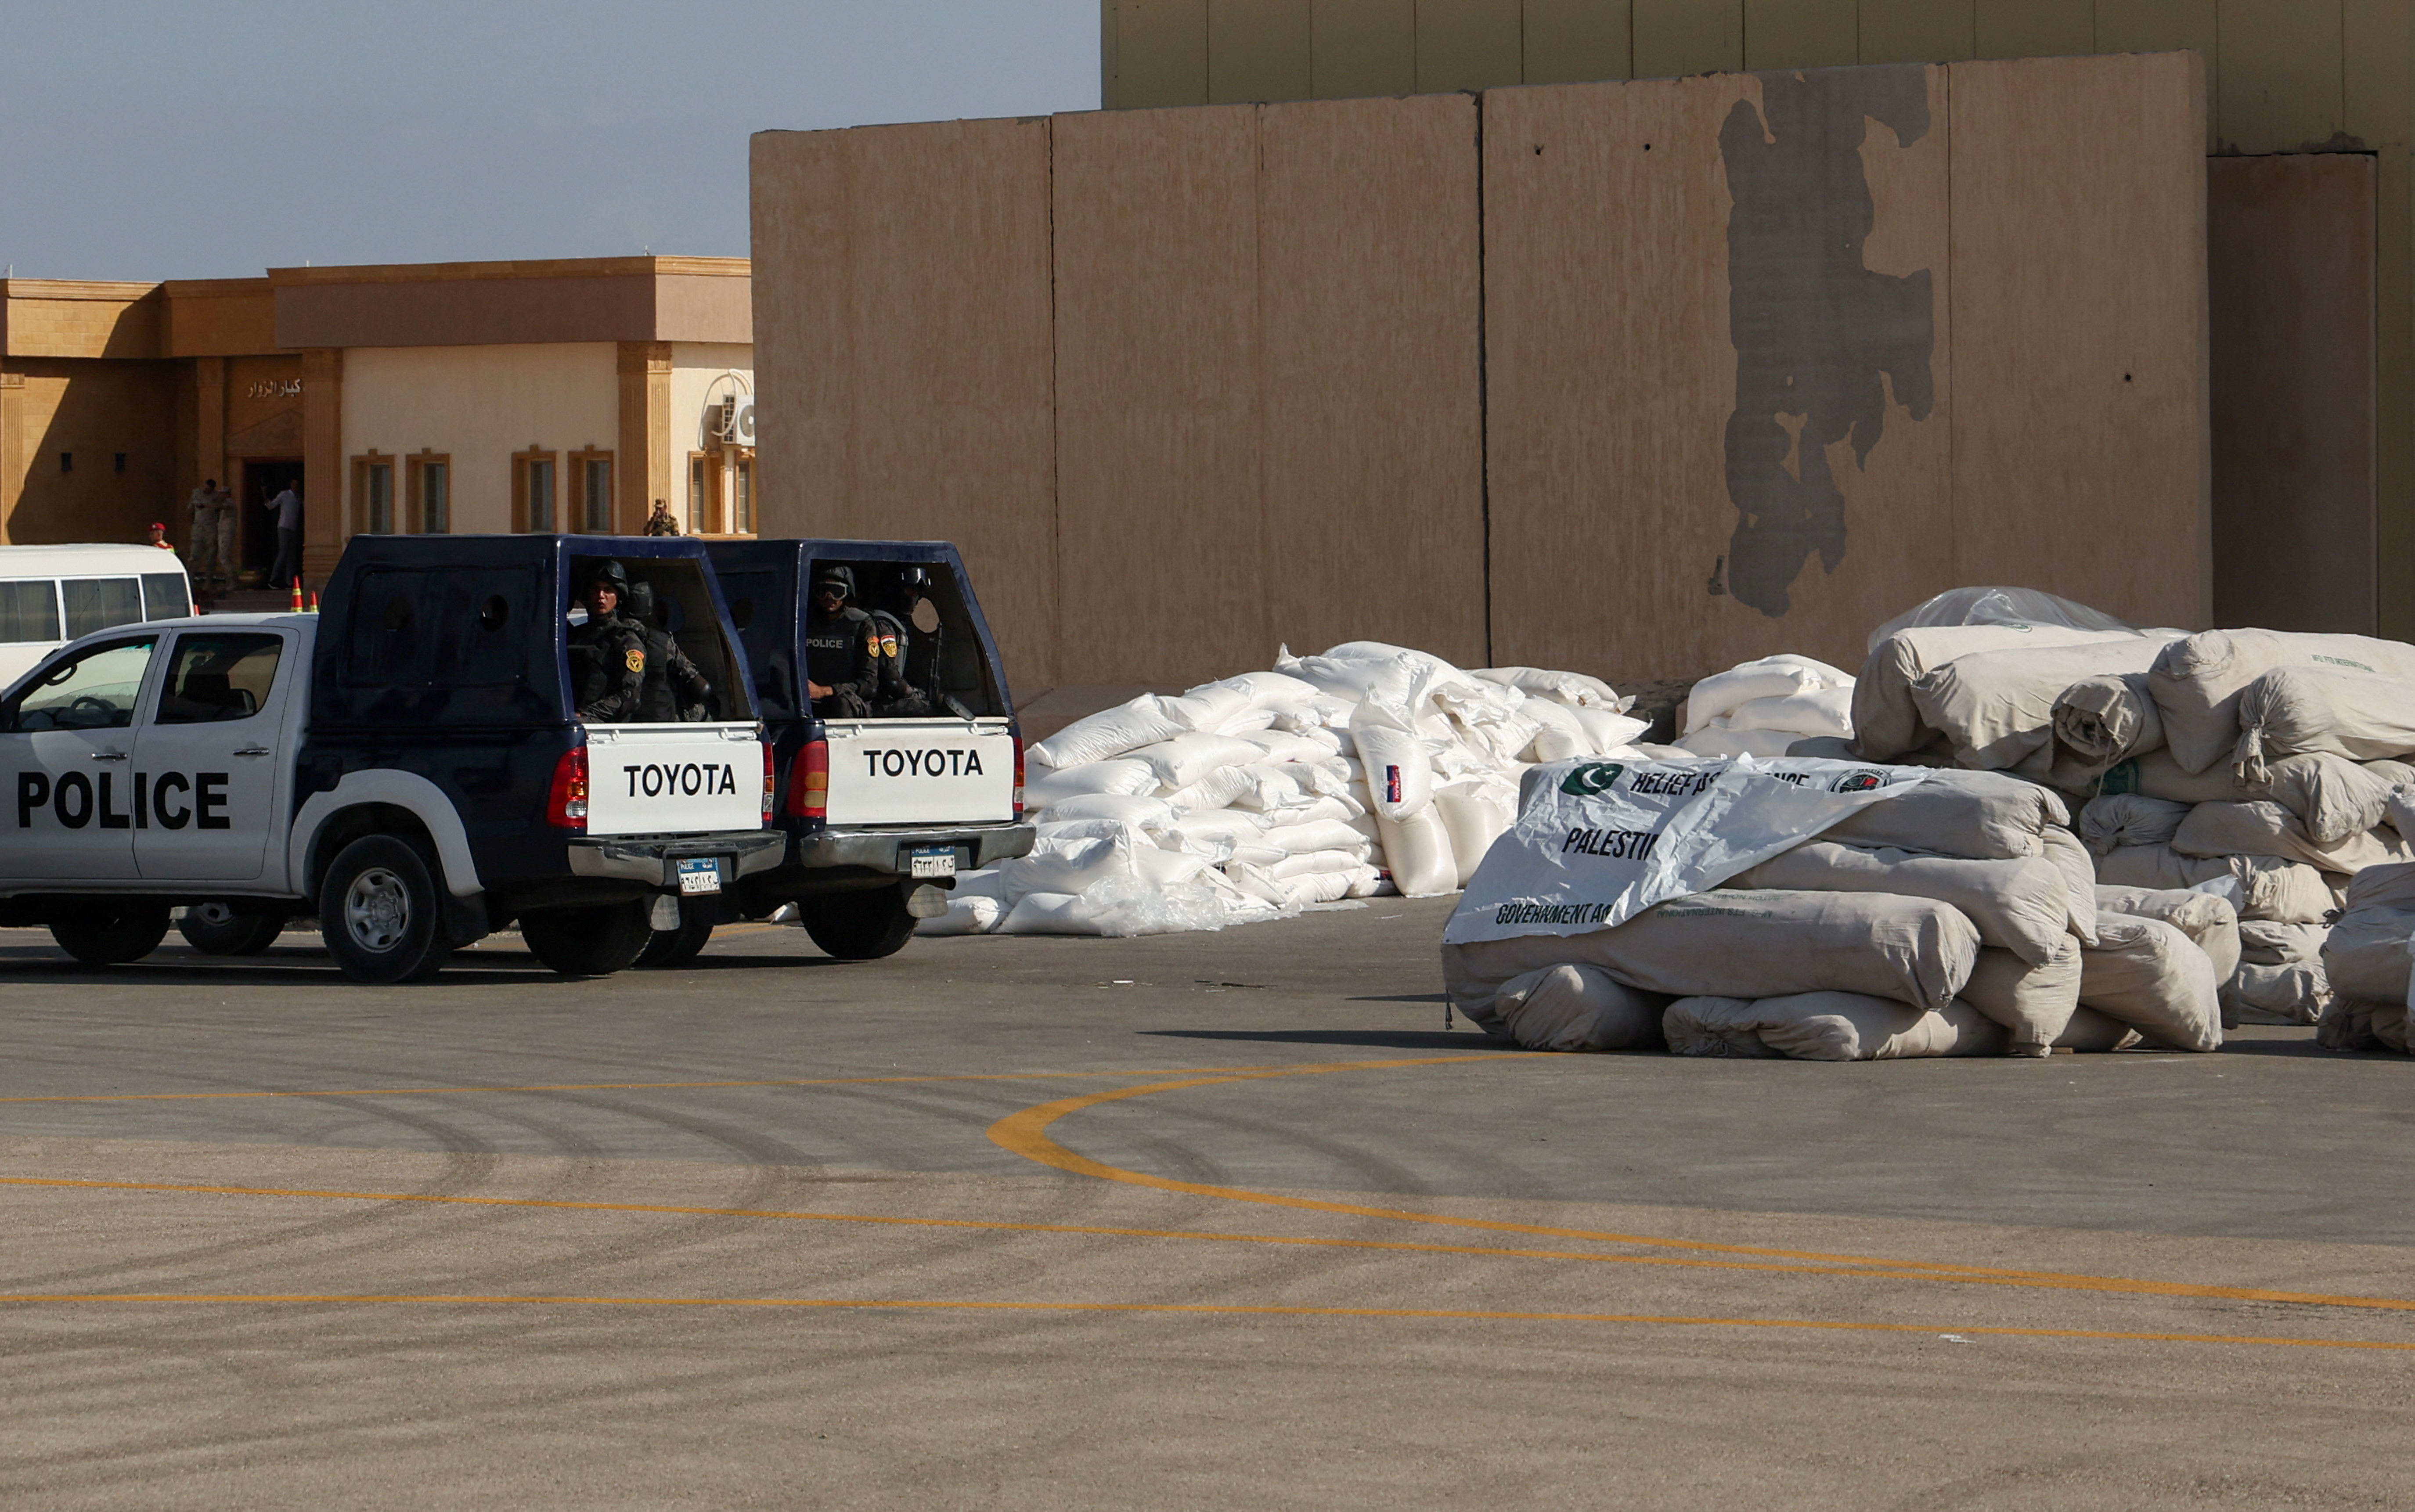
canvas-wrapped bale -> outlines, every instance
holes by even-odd
[[[2149,636],[2108,642],[1975,652],[1957,658],[1914,682],[1911,695],[1925,725],[1947,737],[1958,765],[1977,770],[2024,769],[2044,779],[2051,763],[2055,708],[2062,695],[2075,684],[2101,675],[2145,674],[2165,642]]]
[[[2317,1040],[2323,1048],[2346,1051],[2386,1051],[2407,1054],[2411,1050],[2408,1031],[2409,1007],[2404,1002],[2383,1002],[2334,995],[2318,1025]]]
[[[2410,971],[2409,939],[2415,937],[2415,862],[2369,868],[2348,883],[2341,917],[2330,929],[2321,954],[2328,983],[2333,992],[2349,997],[2403,1003],[2408,1001]]]
[[[2100,857],[2122,846],[2165,846],[2169,844],[2194,805],[2147,797],[2137,793],[2099,795],[2083,805],[2077,818],[2076,831],[2086,846]]]
[[[2161,921],[2115,915],[2101,919],[2099,944],[2082,951],[2081,1003],[2129,1025],[2146,1038],[2172,1049],[2195,1052],[2217,1050],[2222,1040],[2219,984],[2208,954],[2179,928]]]
[[[1867,848],[1814,840],[1762,862],[1731,879],[1725,890],[1869,892],[1928,898],[1954,906],[1975,925],[1984,947],[2007,950],[2033,966],[2055,959],[2069,933],[2068,891],[2062,870],[2044,856],[2011,860],[1968,860],[1888,848]]]
[[[2081,943],[2069,934],[2061,938],[2053,957],[2034,965],[2007,950],[1985,949],[1978,953],[1972,975],[1961,991],[1960,999],[2005,1028],[2007,1055],[2041,1057],[2061,1039],[2078,1006],[2082,976]]]
[[[2268,786],[2272,762],[2288,756],[2328,753],[2358,760],[2396,758],[2415,752],[2415,681],[2341,666],[2322,666],[2279,667],[2255,680],[2239,696],[2237,716],[2241,731],[2232,760],[2234,777],[2245,788]]]
[[[2097,673],[2077,681],[2057,696],[2050,712],[2052,739],[2072,755],[2084,770],[2103,771],[2125,759],[2160,747],[2163,740],[2159,716],[2143,673]]]
[[[1978,860],[2010,860],[2044,854],[2046,831],[2069,826],[2070,815],[2064,801],[2046,787],[1998,772],[1942,769],[1928,772],[1922,781],[1895,797],[1847,816],[1822,835],[1822,839],[1871,848],[1890,847]]]
[[[2352,876],[2369,867],[2415,860],[2395,830],[2386,825],[2352,835],[2329,846],[2315,846],[2298,816],[2270,800],[2201,803],[2192,808],[2171,839],[2171,847],[2181,855],[2200,857],[2267,856],[2305,864],[2321,871]]]
[[[2272,966],[2242,963],[2220,990],[2226,1027],[2244,1023],[2307,1026],[2318,1023],[2332,996],[2323,966],[2318,961]]]
[[[1568,963],[1529,971],[1505,982],[1491,997],[1459,1004],[1467,1016],[1489,1033],[1530,1050],[1563,1052],[1602,1052],[1661,1048],[1661,1011],[1667,999],[1626,987],[1598,966]]]
[[[1949,625],[1904,629],[1886,636],[1874,644],[1854,684],[1852,711],[1856,755],[1863,759],[1890,760],[1919,751],[1940,739],[1940,732],[1926,725],[1912,693],[1912,683],[1960,656],[1984,651],[2103,643],[2137,638],[2135,632],[2078,630],[2061,626],[2025,623]]]
[[[1783,756],[1796,741],[1813,738],[1851,739],[1852,675],[1808,658],[1782,653],[1748,662],[1695,683],[1688,695],[1684,732],[1676,744],[1690,753],[1705,756]]]
[[[2166,745],[2181,769],[2196,774],[2237,758],[2241,695],[2258,679],[2280,667],[2335,667],[2377,675],[2405,683],[2415,682],[2415,646],[2358,636],[2285,633],[2256,629],[2214,630],[2188,636],[2164,646],[2149,671],[2149,682],[2164,726]]]
[[[2095,891],[2100,921],[2108,915],[2159,920],[2182,931],[2207,956],[2218,981],[2229,980],[2242,959],[2242,926],[2234,905],[2227,897],[2194,890],[2156,890],[2101,886]]]
[[[2302,863],[2258,856],[2186,857],[2165,846],[2120,846],[2098,859],[2096,872],[2099,885],[2176,891],[2228,880],[2240,890],[2235,904],[2241,918],[2295,923],[2321,923],[2338,902],[2320,871]]]
[[[1953,1002],[1939,1010],[1921,1010],[1894,1000],[1846,992],[1824,991],[1751,1000],[1696,996],[1672,1001],[1663,1014],[1662,1033],[1671,1051],[1681,1055],[1769,1057],[1843,1061],[1995,1055],[2003,1051],[2004,1029],[1966,1003]]]
[[[1672,997],[1704,996],[1755,999],[1810,991],[1851,991],[1931,1009],[1949,1003],[1969,980],[1980,945],[1976,928],[1955,908],[1933,900],[1868,893],[1724,891],[1677,898],[1647,909],[1621,925],[1573,935],[1532,935],[1442,945],[1445,989],[1454,1003],[1487,1000],[1513,977],[1563,962],[1598,966],[1627,986]]]

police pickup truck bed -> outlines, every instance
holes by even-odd
[[[783,864],[745,877],[739,891],[743,911],[758,918],[792,902],[817,945],[844,959],[875,959],[902,948],[919,915],[940,913],[955,875],[1028,852],[1034,830],[1022,816],[1022,746],[999,656],[956,550],[948,543],[825,540],[712,541],[708,547],[748,657],[777,775],[775,820],[791,841]],[[850,634],[877,636],[886,688],[903,696],[845,715],[809,693],[815,650],[814,578],[832,566],[845,566],[858,591]],[[701,936],[693,934],[669,953],[699,948]]]
[[[517,920],[531,951],[555,970],[586,976],[622,969],[680,916],[679,901],[731,892],[783,862],[789,837],[768,825],[775,795],[744,657],[700,544],[692,541],[529,535],[498,537],[356,536],[329,580],[321,615],[212,616],[115,627],[58,651],[1,696],[0,923],[48,925],[62,947],[88,964],[131,962],[157,947],[181,904],[188,939],[226,954],[264,949],[288,918],[315,914],[336,962],[354,981],[392,982],[431,977],[453,951]],[[584,570],[609,556],[653,587],[670,632],[714,689],[701,723],[585,726],[577,717],[564,609]]]

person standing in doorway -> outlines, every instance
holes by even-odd
[[[234,525],[232,496],[219,490],[216,478],[209,478],[192,492],[189,502],[188,567],[195,588],[206,591],[214,587],[214,579],[230,589],[232,585],[232,538]]]
[[[271,587],[285,588],[297,584],[302,552],[302,501],[297,486],[289,483],[269,503],[275,514],[277,530],[277,552],[270,576]]]

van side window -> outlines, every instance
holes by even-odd
[[[350,657],[345,678],[351,686],[464,688],[511,685],[525,674],[528,652],[526,635],[498,634],[512,622],[511,606],[537,602],[534,569],[499,566],[443,570],[378,569],[362,573],[353,591]]]
[[[192,612],[186,578],[180,574],[146,574],[140,578],[146,620],[186,618]]]
[[[47,579],[35,581],[0,581],[0,642],[56,642],[62,640],[55,582]]]
[[[135,576],[68,579],[62,581],[68,640],[122,624],[136,623],[144,619],[140,580]]]
[[[157,643],[152,637],[91,648],[45,668],[28,686],[13,707],[6,711],[6,728],[17,732],[120,728],[130,726],[141,685]]]
[[[275,634],[186,634],[178,637],[154,723],[163,725],[207,723],[246,719],[259,712],[271,692],[282,649],[282,638]]]

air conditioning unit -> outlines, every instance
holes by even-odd
[[[755,406],[751,398],[734,396],[720,401],[716,408],[712,429],[716,439],[730,445],[751,447],[756,443]]]

